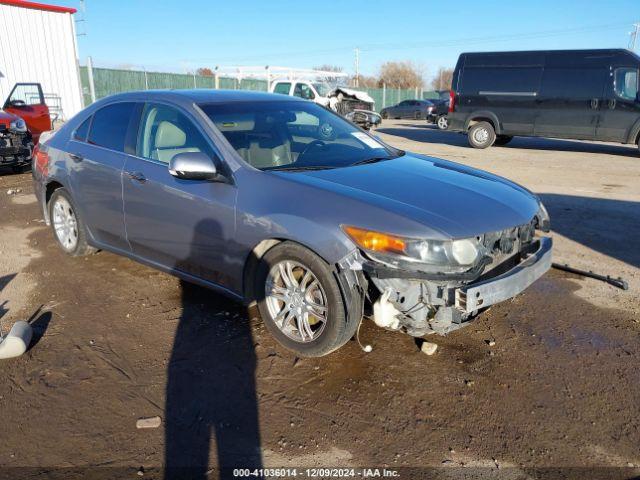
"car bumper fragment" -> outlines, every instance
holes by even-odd
[[[485,308],[513,297],[522,292],[551,268],[552,260],[552,238],[544,237],[539,240],[539,248],[527,258],[510,270],[496,277],[460,288],[456,292],[456,307],[466,313],[471,313],[481,308]]]

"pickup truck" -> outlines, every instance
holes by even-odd
[[[294,96],[313,101],[325,107],[335,111],[352,122],[367,130],[381,123],[381,116],[374,111],[375,102],[367,93],[340,86],[333,88],[322,82],[313,82],[305,80],[295,80],[281,79],[273,82],[271,86],[271,92]]]
[[[0,166],[9,166],[16,172],[21,172],[31,161],[34,146],[38,143],[41,133],[50,130],[52,126],[48,107],[45,103],[41,85],[37,83],[17,83],[12,90],[0,111]]]

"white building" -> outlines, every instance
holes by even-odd
[[[20,82],[41,83],[46,101],[52,113],[57,114],[63,119],[68,119],[83,108],[83,99],[79,73],[77,48],[74,19],[76,9],[21,0],[0,0],[0,109],[15,84]]]

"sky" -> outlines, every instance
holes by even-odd
[[[78,8],[76,16],[79,52],[82,65],[90,55],[95,66],[138,68],[144,67],[148,70],[184,72],[203,67],[246,65],[264,65],[311,68],[324,64],[338,65],[351,75],[355,70],[355,49],[360,48],[360,73],[374,76],[385,61],[410,61],[420,68],[426,80],[432,77],[440,66],[453,67],[459,54],[464,51],[483,51],[580,48],[627,48],[633,23],[640,22],[640,2],[636,0],[491,0],[477,1],[457,0],[453,2],[425,0],[389,1],[368,0],[316,1],[284,0],[183,0],[177,1],[143,0],[84,0],[84,14],[79,0],[51,0],[55,3]]]

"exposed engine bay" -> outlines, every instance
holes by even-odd
[[[0,125],[0,165],[21,166],[30,163],[34,145],[31,134],[27,131],[23,132],[16,132]]]
[[[361,270],[367,282],[366,288],[365,314],[370,316],[378,326],[391,330],[401,331],[415,337],[421,337],[431,333],[445,334],[466,325],[479,311],[516,295],[525,289],[551,267],[552,240],[547,237],[535,237],[536,221],[535,217],[530,223],[501,231],[484,234],[479,239],[485,253],[476,267],[470,271],[449,275],[394,268],[369,258],[366,252],[357,251],[339,263],[339,269]]]
[[[354,123],[366,129],[369,129],[380,124],[382,120],[380,115],[373,111],[375,103],[373,99],[367,93],[342,87],[337,87],[328,94],[330,108]]]

